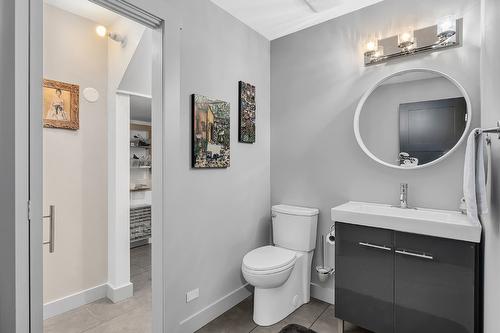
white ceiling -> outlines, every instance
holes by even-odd
[[[44,3],[51,5],[72,13],[83,17],[102,25],[109,26],[113,25],[120,17],[119,15],[93,3],[87,0],[44,0]]]
[[[332,19],[374,4],[384,0],[210,0],[214,3],[270,40],[278,38],[309,27]]]

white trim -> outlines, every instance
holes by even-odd
[[[148,27],[152,29],[157,29],[162,26],[163,21],[156,16],[143,10],[142,9],[122,0],[88,0],[98,5],[114,12],[120,15],[128,18]]]
[[[379,81],[373,86],[365,92],[358,104],[355,113],[353,125],[356,139],[362,150],[371,158],[375,161],[383,165],[400,170],[415,170],[434,165],[445,159],[458,149],[458,148],[463,142],[468,134],[471,125],[472,117],[472,106],[470,98],[463,86],[456,80],[450,76],[442,72],[436,70],[423,68],[414,68],[396,72],[386,77]],[[460,139],[455,146],[444,155],[433,161],[425,164],[407,168],[391,164],[380,159],[371,152],[364,143],[360,133],[359,123],[362,109],[366,101],[373,91],[377,88],[384,82],[398,75],[408,73],[414,71],[422,71],[441,75],[451,81],[460,91],[463,95],[466,101],[468,118],[465,130]]]
[[[115,287],[108,283],[107,286],[106,294],[107,298],[111,300],[113,303],[117,303],[133,296],[133,283],[129,283],[119,287]]]
[[[28,213],[26,207],[29,197],[29,120],[30,98],[26,91],[30,84],[30,61],[29,56],[30,38],[29,14],[30,0],[17,0],[15,4],[15,30],[14,34],[15,44],[15,108],[7,112],[15,112],[15,206],[15,219],[7,223],[15,223],[15,326],[17,332],[28,332],[30,328],[30,299],[29,286],[30,282],[29,273],[30,266]]]
[[[196,331],[211,321],[227,311],[248,297],[252,294],[248,287],[248,283],[231,292],[190,316],[186,318],[179,323],[180,328],[179,332],[184,332],[188,333]]]
[[[150,95],[139,93],[123,90],[116,90],[116,94],[126,95],[133,96],[142,97],[152,99],[152,96]]]
[[[67,296],[44,304],[43,311],[43,316],[44,320],[66,312],[80,307],[106,297],[106,295],[108,288],[108,284],[103,284],[72,294]]]
[[[164,57],[163,52],[165,41],[164,27],[162,23],[161,27],[153,31],[152,36],[153,57],[152,64],[154,69],[152,75],[152,104],[151,108],[152,122],[152,143],[155,153],[152,160],[152,171],[151,173],[153,186],[152,199],[152,229],[154,231],[150,240],[152,244],[152,288],[153,292],[152,299],[152,332],[157,333],[166,332],[167,318],[165,299],[166,287],[167,283],[166,266],[164,259],[165,244],[166,234],[164,234],[166,228],[163,227],[166,222],[166,216],[164,206],[166,206],[166,176],[165,165],[167,148],[166,145],[166,124],[164,120],[166,117],[166,110],[164,102],[164,95],[167,88],[164,72]],[[177,82],[180,86],[180,77]]]
[[[321,287],[320,285],[315,283],[311,283],[311,297],[315,298],[330,304],[334,304],[334,293],[335,293],[334,289]]]
[[[151,122],[144,121],[134,120],[130,120],[130,124],[140,125],[151,126]]]
[[[42,217],[43,213],[43,140],[42,115],[40,111],[43,104],[42,92],[43,66],[43,2],[39,0],[29,0],[30,5],[28,11],[19,13],[23,19],[29,19],[29,78],[25,86],[29,86],[29,128],[29,159],[27,167],[29,171],[29,196],[31,203],[31,219],[28,234],[24,235],[29,241],[29,266],[30,318],[30,333],[43,332],[43,223]]]

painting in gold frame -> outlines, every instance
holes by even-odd
[[[79,129],[79,85],[71,84],[52,80],[44,79],[43,88],[43,123],[44,127],[76,130]]]

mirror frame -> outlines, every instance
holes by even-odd
[[[442,72],[436,70],[423,68],[413,68],[395,72],[385,77],[378,82],[364,93],[357,106],[354,117],[354,131],[357,142],[365,154],[375,161],[383,165],[394,169],[403,170],[415,170],[420,169],[434,165],[442,161],[458,149],[460,145],[464,142],[470,130],[472,118],[472,108],[470,98],[463,86],[456,80],[450,76]],[[466,101],[468,118],[464,132],[453,148],[444,155],[433,161],[425,164],[412,167],[403,167],[391,164],[380,159],[369,150],[362,139],[359,127],[360,116],[364,105],[369,96],[380,86],[386,81],[394,77],[408,73],[414,72],[415,71],[420,71],[438,74],[447,79],[456,86],[463,95]]]

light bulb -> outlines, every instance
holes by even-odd
[[[374,56],[377,58],[384,56],[384,47],[382,46],[378,46],[376,51],[375,52]]]
[[[369,41],[366,45],[366,51],[368,52],[372,52],[377,50],[378,46],[378,43],[379,42],[371,40],[373,41]]]
[[[96,31],[97,35],[101,37],[105,37],[107,35],[107,31],[106,27],[105,27],[101,25],[100,25],[96,27]]]
[[[414,34],[412,30],[411,30],[398,34],[398,46],[405,51],[408,51],[413,45],[414,47],[415,41]]]
[[[437,37],[444,40],[453,36],[456,34],[456,19],[454,16],[450,15],[448,16],[443,17],[438,21],[437,28]]]

